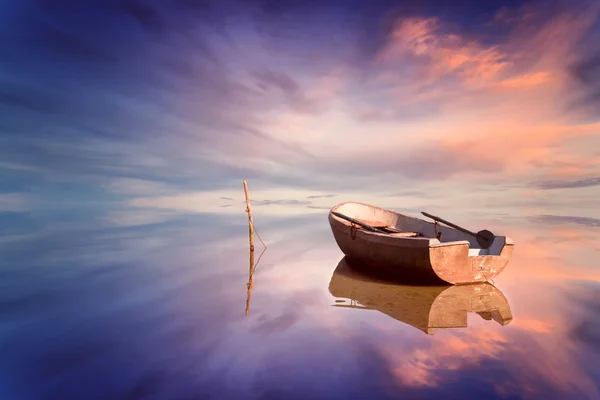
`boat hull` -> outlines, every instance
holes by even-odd
[[[391,211],[360,203],[341,203],[331,209],[353,218],[381,226],[389,225],[414,228],[420,231],[419,237],[405,237],[397,235],[373,232],[358,228],[346,220],[329,213],[329,222],[335,241],[349,261],[374,269],[379,269],[400,278],[408,280],[440,280],[453,284],[484,282],[494,278],[503,271],[510,259],[514,245],[510,237],[495,237],[495,254],[478,255],[482,250],[476,248],[475,241],[460,237],[461,233],[452,228],[433,226],[432,223]],[[441,231],[443,235],[459,239],[441,243],[436,237],[434,229]]]

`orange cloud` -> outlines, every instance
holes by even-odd
[[[392,62],[407,56],[413,56],[426,59],[426,64],[421,67],[422,80],[417,83],[418,86],[431,84],[449,74],[456,74],[463,83],[468,86],[477,86],[492,80],[502,73],[509,65],[505,55],[495,47],[487,47],[472,41],[468,42],[456,34],[442,34],[440,20],[436,18],[413,18],[399,20],[390,38],[390,43],[380,53],[376,59],[380,62]]]
[[[518,243],[518,249],[514,253],[511,263],[515,267],[507,268],[501,279],[534,279],[539,282],[564,282],[570,280],[583,280],[600,282],[600,272],[592,262],[593,256],[586,259],[585,251],[597,251],[600,247],[600,240],[595,234],[595,230],[591,228],[574,230],[569,228],[538,225],[536,230],[526,232],[512,229],[511,237]],[[577,257],[572,256],[577,253]]]
[[[407,354],[403,351],[398,351],[382,346],[381,353],[385,355],[392,366],[392,374],[401,386],[426,386],[435,387],[441,383],[437,372],[447,370],[457,370],[468,364],[475,363],[483,357],[495,358],[508,341],[501,335],[491,330],[485,329],[481,331],[463,331],[459,334],[450,334],[438,340],[429,343],[426,348],[418,347]]]
[[[592,397],[598,396],[598,389],[591,378],[582,370],[577,358],[571,351],[567,332],[563,330],[570,325],[559,325],[562,329],[553,329],[553,335],[540,335],[548,332],[550,328],[548,324],[540,321],[524,320],[519,326],[496,329],[490,329],[483,325],[458,332],[453,332],[434,340],[418,344],[411,350],[397,349],[388,343],[381,346],[380,352],[386,357],[391,366],[391,372],[400,386],[423,387],[438,387],[445,383],[443,377],[447,371],[458,370],[477,365],[485,359],[494,359],[503,364],[509,376],[502,379],[498,377],[493,386],[498,393],[518,393],[525,398],[537,397],[540,388],[552,387],[564,393],[576,393],[583,392]],[[518,328],[523,328],[531,336],[527,338],[523,337]],[[555,347],[555,341],[560,342],[561,346]],[[550,306],[544,302],[541,306]]]
[[[560,154],[550,160],[546,160],[538,161],[536,164],[541,167],[547,167],[548,171],[544,175],[549,178],[580,177],[578,178],[592,177],[597,176],[600,172],[600,155],[589,157],[584,157],[580,154]],[[592,138],[596,136],[600,138],[600,126],[598,126],[598,134],[591,133],[588,137]]]
[[[535,333],[549,333],[552,331],[551,326],[547,321],[532,319],[518,319],[515,321],[513,321],[512,326],[515,326],[521,329]]]
[[[533,87],[545,84],[552,80],[552,73],[545,71],[539,71],[535,72],[505,79],[497,83],[497,86],[501,88],[516,89],[524,89]]]
[[[517,11],[506,9],[497,15],[494,24],[507,24],[510,33],[493,45],[449,29],[440,18],[400,18],[373,61],[366,68],[340,63],[330,70],[292,76],[302,99],[311,105],[308,112],[292,107],[275,107],[257,117],[258,130],[246,133],[243,141],[233,137],[222,141],[222,146],[211,151],[199,150],[203,158],[225,168],[237,170],[241,166],[249,171],[324,183],[340,182],[345,174],[365,176],[402,175],[411,180],[440,180],[451,177],[466,182],[490,182],[509,179],[531,181],[545,174],[591,176],[600,169],[597,154],[580,155],[577,151],[579,147],[593,148],[593,139],[600,134],[600,124],[579,122],[566,107],[574,95],[569,66],[579,54],[575,47],[597,16],[597,7],[584,10],[573,7],[547,20],[543,6],[529,6]]]
[[[376,82],[393,85],[396,95],[395,107],[404,108],[421,104],[426,107],[433,103],[437,109],[434,125],[416,125],[402,126],[403,148],[412,147],[407,141],[414,136],[431,140],[432,149],[443,149],[449,164],[459,159],[475,165],[489,164],[496,167],[472,169],[487,174],[501,172],[503,177],[519,175],[539,169],[539,160],[551,160],[565,156],[565,145],[575,139],[598,136],[600,125],[591,123],[575,125],[564,112],[566,101],[572,94],[569,69],[570,62],[576,54],[575,46],[598,16],[598,7],[583,9],[573,8],[543,23],[544,10],[528,6],[517,12],[502,11],[497,18],[510,23],[512,31],[507,40],[490,45],[450,32],[439,18],[402,18],[397,21],[388,41],[376,58]],[[363,116],[369,120],[394,114],[393,110],[374,109]],[[462,178],[472,180],[473,175],[460,168]]]

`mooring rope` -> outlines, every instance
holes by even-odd
[[[251,221],[254,231],[259,239],[260,241],[263,245],[266,250],[267,247],[265,243],[264,243],[257,230],[253,222],[254,221]]]

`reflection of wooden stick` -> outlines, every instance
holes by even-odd
[[[247,285],[247,294],[246,309],[245,314],[248,315],[250,306],[251,292],[253,288],[253,274],[265,251],[267,247],[257,232],[256,233],[264,248],[258,259],[255,266],[254,259],[254,235],[255,231],[253,223],[252,214],[252,208],[250,202],[247,182],[244,180],[243,182],[245,194],[246,204],[246,212],[248,213],[249,233],[250,251],[249,264],[249,279]]]
[[[266,247],[261,253],[255,265],[253,261],[254,259],[254,253],[252,250],[250,253],[250,266],[249,279],[247,285],[247,295],[246,310],[245,314],[248,315],[250,306],[251,292],[253,288],[253,275],[262,257],[266,250]]]
[[[250,251],[250,264],[249,279],[247,285],[247,297],[245,313],[246,317],[248,315],[250,307],[251,293],[251,292],[253,288],[253,283],[254,261],[254,251],[252,248]]]
[[[249,197],[247,181],[243,181],[246,203],[246,212],[248,213],[249,233],[250,256],[249,259],[249,280],[247,286],[247,290],[246,315],[248,315],[250,304],[251,291],[253,288],[252,278],[254,270],[254,245],[252,213],[252,210]]]

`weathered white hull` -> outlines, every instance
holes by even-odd
[[[425,279],[440,279],[449,283],[456,284],[487,281],[500,274],[509,261],[515,244],[510,238],[503,236],[495,236],[492,244],[489,249],[481,249],[473,237],[455,229],[433,223],[392,211],[361,203],[348,202],[336,205],[331,210],[376,227],[391,227],[402,232],[386,234],[368,231],[330,213],[328,218],[335,239],[342,252],[352,261],[408,278]],[[441,233],[441,241],[436,238],[436,231]],[[414,232],[419,236],[406,236],[410,232]]]

